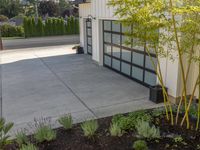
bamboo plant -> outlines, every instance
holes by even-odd
[[[180,123],[177,121],[181,118],[181,127],[185,122],[187,128],[190,128],[190,122],[189,113],[192,102],[196,91],[199,86],[200,77],[199,74],[195,80],[195,83],[191,86],[191,91],[188,90],[188,86],[191,85],[190,76],[191,68],[196,65],[200,65],[199,46],[200,48],[200,0],[109,0],[108,5],[115,8],[115,14],[119,19],[123,26],[132,26],[132,29],[126,33],[129,38],[127,41],[127,43],[135,45],[145,45],[145,50],[150,58],[157,75],[159,83],[162,87],[164,97],[164,101],[166,113],[166,118],[170,121],[172,125]],[[169,61],[178,61],[180,66],[179,72],[181,79],[181,83],[179,87],[181,90],[179,104],[175,108],[177,113],[175,117],[172,110],[172,103],[170,102],[169,97],[165,88],[164,77],[162,72],[161,63],[161,59],[165,58]],[[200,103],[199,101],[198,110],[198,117],[196,127],[198,130],[200,119]],[[181,107],[184,107],[184,116],[180,118],[179,114]],[[151,56],[151,53],[154,53],[157,57],[157,62],[155,62]],[[133,39],[138,39],[136,40],[133,43]]]

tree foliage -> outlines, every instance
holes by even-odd
[[[196,80],[195,78],[196,83],[191,87],[192,92],[190,93],[187,88],[191,83],[189,81],[189,73],[192,65],[200,65],[200,52],[199,54],[200,38],[199,34],[200,32],[200,0],[133,0],[109,0],[108,5],[115,7],[115,15],[119,17],[121,22],[125,26],[132,26],[132,29],[126,35],[130,37],[127,43],[132,43],[133,45],[146,44],[146,51],[149,55],[152,52],[156,54],[158,61],[158,65],[150,58],[155,69],[160,83],[162,86],[165,101],[166,115],[167,119],[170,119],[172,124],[178,123],[178,118],[179,114],[180,106],[184,105],[185,110],[185,114],[182,119],[181,126],[186,121],[188,129],[190,126],[189,118],[188,114],[192,101],[194,98],[194,94],[199,84],[200,78],[199,74]],[[179,104],[177,108],[177,112],[176,121],[174,121],[173,116],[171,105],[164,83],[160,63],[160,58],[166,58],[171,61],[178,60],[180,66],[181,84],[184,86],[180,86],[181,92],[181,98]],[[199,124],[200,112],[200,102],[199,105],[199,115],[197,125],[197,129]],[[131,39],[137,39],[133,43]]]
[[[54,17],[58,15],[58,4],[54,3],[56,2],[50,1],[42,1],[39,3],[38,10],[40,15],[42,16],[46,16],[46,15],[50,17]]]
[[[20,2],[20,0],[0,0],[0,14],[3,15],[8,16],[6,17],[10,18],[14,17],[18,15],[23,11],[22,6]]]

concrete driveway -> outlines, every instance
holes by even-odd
[[[78,122],[91,118],[97,118],[114,115],[115,114],[128,112],[144,108],[149,108],[157,106],[148,101],[148,94],[149,92],[147,88],[131,80],[104,67],[99,66],[92,61],[90,56],[86,55],[78,55],[71,49],[73,45],[63,45],[65,46],[48,47],[6,51],[1,53],[2,81],[3,116],[9,121],[13,121],[16,128],[24,127],[27,123],[32,122],[34,118],[47,117],[51,117],[53,121],[63,114],[71,113],[75,121]]]

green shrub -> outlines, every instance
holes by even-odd
[[[48,141],[48,142],[53,140],[56,139],[56,133],[50,126],[46,125],[41,125],[43,126],[38,127],[36,131],[34,136],[37,141],[41,143],[41,142]]]
[[[72,121],[72,116],[70,115],[66,115],[64,116],[59,118],[58,122],[67,130],[72,128],[73,120]]]
[[[8,135],[9,132],[12,128],[14,124],[12,123],[6,123],[5,119],[4,118],[0,118],[0,148],[4,148],[5,145],[6,147],[6,145],[11,143],[12,142],[9,138],[11,137]]]
[[[18,142],[19,147],[23,147],[21,146],[28,143],[28,139],[24,131],[20,131],[22,132],[17,132],[16,136],[15,134],[16,140],[17,144]]]
[[[8,24],[4,24],[0,26],[2,35],[2,37],[23,37],[24,35],[24,30],[22,26],[15,26]]]
[[[7,22],[9,19],[7,16],[1,15],[0,16],[0,22]]]
[[[40,18],[39,16],[36,29],[37,31],[37,36],[44,36],[44,26],[42,20],[41,16]]]
[[[142,140],[138,140],[134,142],[133,147],[135,150],[148,150],[147,143],[144,141]]]
[[[160,138],[160,130],[153,125],[154,126],[150,126],[149,122],[142,120],[141,120],[137,122],[136,126],[136,130],[139,136],[141,136],[141,137],[149,139]]]
[[[137,121],[142,120],[146,121],[151,122],[152,118],[151,117],[147,112],[143,111],[136,111],[138,112],[133,112],[128,114],[127,116],[121,115],[117,115],[112,118],[112,123],[114,123],[118,124],[123,131],[132,130],[136,129],[135,128],[135,124],[136,126]]]
[[[123,133],[120,127],[117,123],[112,123],[109,130],[112,137],[113,136],[118,136],[119,137],[123,135]]]
[[[32,144],[27,144],[29,145],[23,145],[21,149],[20,147],[20,150],[38,150],[37,147]]]
[[[98,122],[95,120],[89,120],[91,121],[87,121],[81,124],[81,127],[84,133],[84,137],[85,136],[89,138],[93,138],[97,129],[98,129]]]

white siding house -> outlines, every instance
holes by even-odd
[[[90,2],[79,4],[80,26],[80,36],[81,46],[84,47],[85,53],[92,55],[92,59],[98,63],[99,65],[103,65],[136,81],[146,86],[150,85],[154,85],[158,83],[158,81],[154,70],[148,57],[144,52],[144,47],[136,47],[124,45],[123,41],[124,41],[126,37],[122,32],[128,29],[122,26],[114,21],[119,19],[114,15],[114,8],[109,7],[107,6],[108,0],[91,0]],[[163,57],[161,61],[161,66],[164,78],[165,85],[168,89],[168,94],[174,98],[179,97],[181,89],[178,89],[180,83],[179,70],[179,64],[178,60],[173,61],[173,62]],[[154,56],[154,54],[151,55]]]

